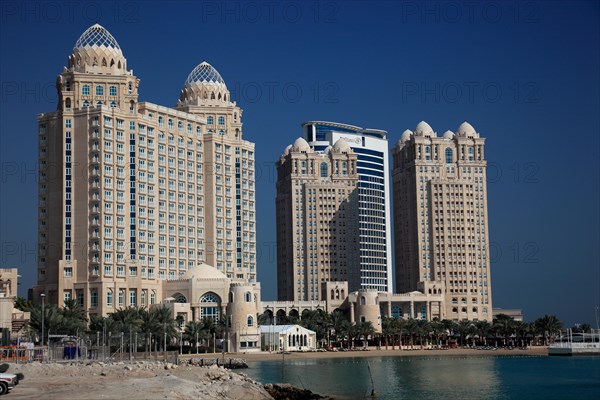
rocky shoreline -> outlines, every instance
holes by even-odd
[[[216,364],[209,366],[199,366],[200,359],[188,359],[179,364],[150,361],[118,362],[107,363],[95,361],[84,363],[47,363],[11,364],[10,373],[23,373],[25,378],[10,394],[11,399],[41,398],[52,399],[77,398],[81,400],[104,399],[176,399],[180,400],[191,399],[271,400],[326,399],[321,395],[285,384],[268,384],[264,385],[249,378],[244,373],[237,373]],[[232,365],[243,360],[232,361]]]

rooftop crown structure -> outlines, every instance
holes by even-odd
[[[185,82],[180,100],[174,108],[138,101],[139,79],[129,70],[122,50],[116,39],[102,25],[94,24],[80,36],[68,58],[68,65],[57,78],[59,101],[57,111],[39,115],[39,249],[37,285],[34,289],[34,301],[44,292],[48,301],[61,305],[65,300],[74,299],[90,314],[104,315],[124,306],[147,306],[158,303],[165,298],[165,283],[183,278],[196,266],[207,263],[228,279],[250,285],[256,283],[256,254],[254,144],[242,139],[242,111],[230,98],[224,80],[212,66],[204,62],[193,69]],[[200,299],[190,299],[192,309]]]

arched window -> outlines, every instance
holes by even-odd
[[[173,297],[175,297],[175,302],[178,303],[187,303],[187,301],[186,297],[180,294],[177,295]]]
[[[340,300],[338,299],[340,299],[340,293],[339,289],[336,289],[336,299]]]
[[[71,109],[71,99],[69,98],[68,97],[65,101],[65,107],[68,111],[69,110]]]
[[[335,299],[334,298],[334,291],[335,290],[331,289],[331,300]]]
[[[213,293],[209,292],[207,293],[205,293],[200,299],[200,303],[219,303],[219,299],[218,296]]]
[[[99,85],[97,86],[96,87],[96,95],[99,96],[103,96],[103,88],[104,90],[103,86]]]
[[[247,319],[247,323],[248,327],[252,327],[253,325],[253,318],[252,316],[248,316]]]
[[[107,66],[107,62],[105,58],[103,58],[102,61],[102,66],[105,67]]]
[[[360,301],[360,305],[366,305],[366,300],[365,296],[361,296]]]
[[[187,132],[188,134],[192,134],[192,126],[191,124],[187,124]]]
[[[83,108],[87,108],[89,107],[89,103],[86,99],[83,103]]]
[[[234,300],[234,296],[233,292],[229,292],[229,296],[228,296],[230,304],[231,302],[232,304]]]
[[[112,96],[117,96],[117,87],[115,86],[110,86],[109,89],[109,95]]]
[[[171,130],[172,130],[174,126],[173,121],[172,119],[168,119],[168,129]]]
[[[211,99],[215,100],[213,99],[215,99],[215,95],[213,91],[211,94]]]
[[[453,152],[451,148],[446,148],[445,153],[446,163],[450,164],[453,163]]]
[[[183,125],[181,121],[178,121],[178,131],[181,132],[183,131]]]
[[[246,292],[245,295],[245,301],[247,302],[251,302],[251,294],[250,292]]]
[[[133,87],[132,82],[129,82],[128,85],[128,93],[131,94],[133,93]]]
[[[220,299],[215,293],[209,292],[201,296],[200,301],[202,304],[200,308],[200,318],[203,319],[210,318],[215,322],[219,320],[220,314]]]
[[[90,86],[88,85],[83,85],[82,88],[82,95],[90,95]]]
[[[159,116],[158,119],[159,128],[160,126],[161,128],[164,127],[164,120],[162,116]]]
[[[218,119],[218,124],[220,125],[224,125],[225,123],[225,117],[223,116],[219,116]]]
[[[322,162],[320,165],[320,176],[323,177],[327,177],[328,175],[328,167],[326,162]]]
[[[207,119],[207,124],[209,125],[213,125],[214,123],[214,117],[212,116],[208,116]]]

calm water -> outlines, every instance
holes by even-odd
[[[284,365],[279,361],[249,363],[249,369],[245,371],[250,377],[264,383],[285,382],[339,399],[360,399],[369,398],[371,385],[367,362],[370,366],[378,399],[548,399],[600,399],[600,357],[453,357],[445,356],[428,358],[412,357],[380,357],[307,360],[286,360]]]

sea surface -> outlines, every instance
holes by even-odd
[[[248,369],[244,371],[249,377],[263,383],[289,383],[298,387],[304,387],[314,392],[341,400],[371,398],[371,392],[374,386],[378,399],[441,399],[449,400],[468,399],[577,399],[600,399],[600,357],[492,356],[479,356],[408,357],[359,357],[322,359],[251,362]]]

